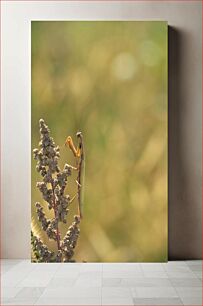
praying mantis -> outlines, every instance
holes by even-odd
[[[78,172],[77,180],[76,181],[78,188],[77,192],[78,200],[78,212],[81,219],[82,219],[83,215],[83,211],[84,193],[84,189],[85,169],[85,156],[84,147],[83,136],[81,132],[77,132],[76,136],[78,140],[78,142],[77,149],[74,144],[71,136],[68,136],[65,142],[65,146],[68,146],[71,151],[76,159],[76,167],[72,167],[72,169],[79,171]],[[73,200],[75,198],[74,196]]]

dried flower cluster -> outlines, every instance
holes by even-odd
[[[78,236],[79,238],[80,229],[79,231],[78,225],[80,222],[80,218],[77,216],[75,216],[75,220],[73,223],[69,228],[63,240],[61,245],[64,252],[65,261],[67,261],[68,262],[72,257],[74,253],[74,248],[76,247]]]
[[[39,149],[34,149],[33,152],[34,158],[37,162],[36,169],[42,176],[42,181],[37,183],[36,185],[42,195],[43,200],[47,202],[48,209],[53,210],[54,216],[52,219],[47,219],[42,205],[38,202],[35,202],[36,212],[42,228],[46,233],[49,239],[52,239],[57,242],[57,254],[49,250],[47,246],[45,246],[41,240],[32,233],[32,246],[37,262],[49,262],[53,261],[58,262],[67,262],[71,261],[74,254],[74,250],[76,246],[80,231],[79,229],[80,217],[76,215],[72,224],[69,228],[64,238],[61,239],[59,228],[59,223],[61,222],[66,223],[69,210],[69,206],[72,201],[70,195],[65,195],[65,189],[67,185],[68,179],[71,176],[73,167],[65,163],[63,170],[60,170],[58,163],[60,152],[59,148],[55,143],[52,137],[50,137],[50,130],[42,118],[39,122],[40,135]]]
[[[51,261],[53,256],[54,256],[54,253],[48,250],[48,247],[45,245],[43,243],[40,238],[34,235],[32,231],[31,232],[31,239],[32,247],[35,258],[37,262],[49,262]]]

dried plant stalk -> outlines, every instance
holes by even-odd
[[[59,146],[56,145],[52,137],[50,137],[50,131],[43,119],[39,119],[40,136],[39,149],[34,149],[33,152],[34,158],[37,162],[36,169],[42,176],[42,181],[36,184],[42,195],[43,200],[47,202],[48,209],[54,211],[54,216],[52,219],[48,219],[45,214],[43,207],[39,202],[35,202],[36,212],[43,231],[45,231],[49,239],[56,241],[57,247],[57,252],[52,252],[32,231],[31,234],[31,240],[33,255],[32,253],[33,261],[38,262],[68,262],[73,261],[74,250],[77,244],[80,232],[79,226],[80,220],[80,216],[75,214],[74,219],[64,238],[62,240],[59,228],[59,222],[66,223],[69,210],[69,206],[72,201],[70,195],[65,195],[65,190],[68,179],[71,175],[74,168],[79,174],[79,169],[73,167],[67,164],[66,163],[62,171],[59,167],[58,162],[60,155]]]

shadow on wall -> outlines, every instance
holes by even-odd
[[[196,191],[201,189],[195,184],[195,180],[191,183],[191,175],[194,179],[194,173],[189,173],[187,165],[184,162],[184,152],[192,135],[186,135],[186,131],[184,131],[185,120],[184,115],[185,104],[184,83],[182,79],[184,75],[184,71],[183,54],[184,50],[182,41],[184,33],[180,32],[174,28],[170,27],[168,29],[168,60],[169,78],[168,89],[169,93],[168,114],[168,135],[169,133],[168,146],[169,149],[168,154],[168,187],[169,241],[169,260],[188,259],[196,259],[201,257],[202,250],[201,241],[201,206],[199,194]]]

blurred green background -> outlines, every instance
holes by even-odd
[[[69,134],[75,138],[76,131],[82,131],[84,137],[86,153],[86,169],[84,219],[81,224],[81,233],[74,257],[76,261],[103,262],[167,261],[167,255],[167,128],[167,23],[158,21],[143,22],[91,21],[32,21],[32,35],[32,149],[38,146],[39,138],[38,121],[42,117],[48,125],[55,141],[60,147],[60,168],[66,163],[74,164],[74,159],[70,151],[62,145]],[[40,177],[35,169],[36,162],[32,159],[32,225],[35,231],[52,250],[56,250],[56,243],[49,241],[38,223],[34,205],[35,201],[40,201],[51,218],[50,213],[41,199],[41,195],[35,186]],[[69,210],[68,226],[73,220],[72,216],[77,212],[76,201]],[[73,195],[76,189],[74,183],[70,183],[66,193]],[[64,236],[68,225],[61,225],[60,230]]]

